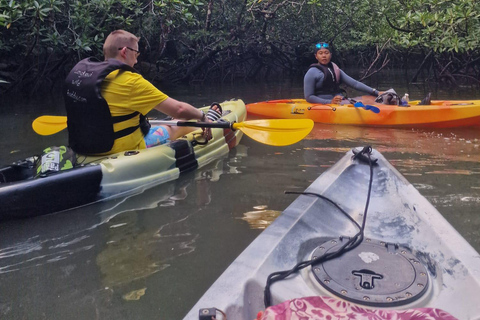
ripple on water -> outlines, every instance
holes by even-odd
[[[435,189],[435,187],[431,185],[428,184],[416,183],[411,184],[418,190],[431,190]]]

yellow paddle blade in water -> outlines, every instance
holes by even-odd
[[[254,120],[233,124],[231,128],[240,130],[252,139],[262,143],[274,146],[284,146],[293,144],[301,140],[310,133],[315,123],[310,119],[266,119],[264,120]]]
[[[63,116],[42,116],[37,118],[33,121],[32,126],[33,130],[38,134],[43,135],[51,135],[61,131],[67,127],[67,117]]]

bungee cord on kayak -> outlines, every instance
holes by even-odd
[[[274,282],[285,279],[292,274],[297,272],[306,267],[311,266],[331,260],[355,248],[362,243],[363,239],[371,193],[373,180],[373,167],[377,159],[371,159],[372,148],[370,146],[366,146],[359,152],[354,155],[353,159],[369,163],[370,173],[369,183],[363,218],[361,226],[344,210],[336,203],[330,199],[320,194],[309,192],[285,192],[285,194],[297,194],[315,196],[325,200],[332,204],[344,214],[351,221],[352,221],[359,230],[359,232],[351,238],[337,250],[312,259],[300,262],[291,269],[272,273],[267,278],[267,279],[264,291],[264,302],[265,308],[271,307],[271,292],[270,287]]]

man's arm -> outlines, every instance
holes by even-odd
[[[167,99],[155,106],[154,110],[155,109],[167,115],[177,119],[186,119],[184,120],[196,119],[204,121],[206,120],[202,111],[187,103],[179,101],[175,99],[168,97]]]

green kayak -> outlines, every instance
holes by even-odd
[[[33,156],[16,162],[0,169],[0,220],[30,217],[61,211],[111,197],[140,190],[176,179],[183,173],[197,169],[225,155],[240,142],[243,135],[242,130],[234,130],[227,128],[211,128],[213,137],[208,143],[203,144],[202,132],[200,128],[179,139],[163,145],[146,149],[128,151],[107,156],[95,157],[76,155],[76,163],[73,168],[52,173],[38,174],[37,169],[42,156]],[[245,103],[241,100],[234,100],[221,103],[223,114],[219,122],[238,123],[244,121],[246,117]],[[208,107],[202,109],[207,112]],[[155,125],[155,121],[150,122]]]

